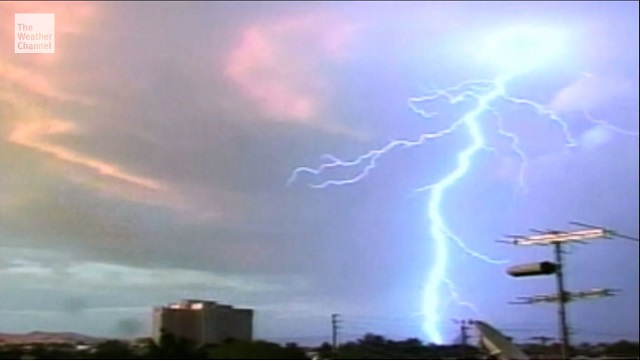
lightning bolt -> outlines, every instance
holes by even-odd
[[[604,120],[596,118],[586,111],[583,111],[585,118],[589,121],[595,124],[606,128],[618,133],[629,136],[636,136],[640,135],[639,131],[628,130],[615,126]]]
[[[476,305],[470,302],[462,300],[462,299],[456,286],[448,277],[443,278],[443,283],[448,287],[451,298],[454,301],[459,305],[469,308],[472,311],[480,318],[485,318]]]
[[[444,339],[439,329],[442,304],[440,295],[443,288],[447,287],[452,298],[460,304],[478,311],[474,304],[462,301],[454,285],[447,276],[449,257],[448,245],[452,242],[457,245],[466,253],[483,261],[495,264],[505,263],[507,261],[493,259],[473,250],[450,230],[446,223],[443,210],[444,195],[470,171],[475,155],[483,149],[492,149],[485,138],[481,129],[482,115],[491,113],[496,119],[496,130],[499,135],[509,139],[511,150],[520,160],[518,183],[519,189],[526,190],[525,175],[528,158],[521,146],[519,135],[507,130],[500,114],[493,103],[499,100],[532,110],[540,117],[555,123],[563,134],[565,146],[571,147],[577,144],[569,129],[568,124],[553,110],[532,100],[508,95],[505,87],[511,80],[523,72],[500,76],[493,80],[470,80],[450,88],[436,89],[423,96],[410,98],[408,102],[409,108],[420,117],[430,120],[438,116],[439,112],[423,110],[419,104],[445,100],[451,106],[464,102],[472,102],[474,106],[446,129],[432,133],[424,133],[415,139],[396,139],[377,149],[371,150],[360,156],[350,160],[343,160],[332,155],[323,155],[324,163],[317,167],[299,167],[294,170],[287,181],[287,185],[292,185],[303,173],[318,178],[325,173],[338,168],[359,168],[358,172],[350,177],[339,179],[328,179],[308,185],[313,188],[322,188],[353,184],[362,180],[375,169],[383,155],[395,150],[419,146],[432,139],[444,137],[455,132],[465,132],[469,138],[469,144],[458,153],[454,168],[439,181],[414,190],[414,192],[429,192],[426,212],[429,223],[430,238],[433,242],[432,254],[433,262],[429,270],[423,290],[423,301],[424,329],[431,342],[442,343]],[[588,117],[591,122],[604,125],[609,123]],[[615,128],[618,132],[632,133]]]
[[[443,196],[446,191],[468,172],[473,156],[484,147],[485,143],[478,120],[480,116],[489,106],[490,102],[505,94],[504,84],[512,77],[508,76],[495,80],[492,88],[484,94],[477,97],[475,107],[461,118],[471,139],[469,146],[458,154],[457,161],[457,167],[440,181],[421,190],[430,190],[431,196],[428,205],[428,217],[430,221],[430,231],[434,244],[434,257],[435,261],[429,274],[424,288],[423,307],[426,313],[430,315],[425,321],[424,328],[431,341],[437,343],[442,343],[443,339],[438,327],[439,321],[440,298],[437,296],[442,285],[445,281],[448,258],[447,240],[451,238],[452,233],[447,227],[441,210]]]
[[[493,113],[496,119],[497,130],[500,135],[509,139],[511,144],[511,149],[516,155],[520,161],[520,165],[518,175],[518,187],[522,192],[526,192],[527,188],[525,180],[525,174],[527,166],[529,162],[528,158],[525,152],[521,149],[520,144],[520,139],[515,133],[507,131],[505,128],[502,115],[494,108],[488,108],[487,110]]]

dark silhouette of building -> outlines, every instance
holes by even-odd
[[[153,311],[153,339],[159,342],[162,332],[171,334],[176,337],[186,339],[201,344],[218,344],[226,340],[251,341],[253,333],[253,309],[238,309],[212,301],[202,300],[182,300],[182,301],[159,307],[155,307]]]

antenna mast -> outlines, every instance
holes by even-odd
[[[531,245],[548,246],[553,246],[555,263],[548,267],[551,263],[545,262],[513,268],[509,273],[514,277],[555,274],[557,293],[553,295],[545,295],[519,298],[516,304],[529,304],[543,302],[553,302],[558,303],[558,317],[562,359],[570,359],[570,335],[567,317],[567,303],[577,299],[612,296],[619,291],[612,289],[595,289],[579,292],[566,292],[565,281],[566,271],[564,263],[564,253],[563,246],[568,243],[585,243],[590,240],[601,239],[621,238],[638,242],[638,238],[622,235],[612,230],[577,222],[570,222],[570,224],[587,228],[575,231],[564,231],[550,230],[544,231],[532,230],[537,235],[527,236],[509,236],[512,240],[503,242],[521,246]]]
[[[564,359],[569,359],[569,354],[570,340],[566,306],[568,300],[567,293],[565,289],[564,270],[564,262],[563,251],[561,242],[553,242],[555,261],[557,265],[556,280],[557,290],[559,298],[558,303],[559,305],[558,312],[560,336],[562,348],[561,353]]]

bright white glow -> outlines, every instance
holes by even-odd
[[[479,54],[482,61],[491,63],[498,66],[500,70],[519,73],[529,71],[560,59],[566,46],[566,34],[558,29],[554,28],[520,27],[508,28],[500,32],[492,34],[485,39],[483,43]]]

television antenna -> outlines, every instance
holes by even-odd
[[[543,267],[538,267],[540,271],[535,271],[537,266],[525,265],[524,269],[528,269],[530,273],[512,274],[516,276],[526,276],[548,274],[556,274],[557,293],[553,295],[544,295],[529,297],[521,297],[515,304],[528,304],[546,302],[558,303],[559,329],[563,359],[569,359],[569,331],[566,307],[567,303],[578,299],[589,298],[595,298],[612,296],[620,290],[610,289],[596,289],[579,292],[566,292],[565,285],[564,254],[566,253],[562,246],[568,244],[585,244],[589,241],[600,239],[609,239],[618,238],[636,242],[640,242],[639,238],[622,234],[611,229],[592,225],[581,222],[571,221],[571,225],[583,228],[571,231],[555,230],[530,230],[536,234],[527,236],[521,235],[508,235],[509,240],[499,240],[499,242],[522,246],[553,246],[554,252],[554,270],[550,272],[544,272]],[[537,264],[549,263],[545,262]]]

